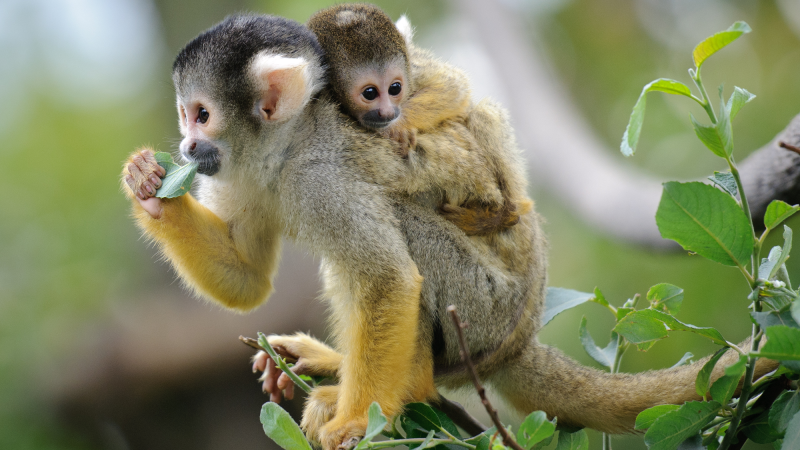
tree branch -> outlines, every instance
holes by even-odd
[[[450,304],[447,309],[456,328],[460,350],[461,359],[466,365],[482,403],[489,414],[497,430],[503,438],[503,444],[515,450],[524,450],[509,434],[499,419],[497,411],[493,407],[485,394],[485,390],[481,384],[471,359],[467,344],[463,334],[463,329],[466,325],[461,322],[457,314],[456,307]]]
[[[499,83],[508,93],[504,106],[509,109],[521,147],[524,151],[532,184],[558,197],[565,203],[573,206],[574,213],[593,227],[620,240],[663,248],[679,248],[672,243],[661,238],[654,219],[662,191],[661,180],[627,166],[618,151],[609,151],[584,118],[537,45],[537,37],[521,24],[522,15],[509,10],[508,3],[500,0],[451,0],[454,11],[461,12],[477,42],[494,67],[503,67],[497,73]],[[775,141],[780,140],[795,147],[800,147],[800,114],[788,126],[774,141],[755,152],[739,164],[743,184],[748,196],[754,224],[763,228],[762,219],[767,206],[774,198],[792,204],[800,203],[800,155],[779,148]],[[518,86],[536,86],[536,89],[519,89]],[[568,172],[582,176],[565,176]]]

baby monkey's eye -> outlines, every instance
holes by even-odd
[[[205,108],[201,107],[200,108],[198,112],[197,122],[203,124],[205,124],[209,118],[209,114],[207,110]]]
[[[364,90],[361,95],[367,100],[369,101],[373,100],[378,96],[378,92],[376,88],[374,87],[369,87],[365,89]]]
[[[393,96],[399,95],[402,89],[401,84],[400,82],[396,82],[392,84],[391,84],[388,90],[388,93]]]

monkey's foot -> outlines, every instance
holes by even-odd
[[[356,446],[364,435],[366,431],[367,423],[367,418],[346,421],[334,419],[323,427],[320,431],[320,442],[324,450],[350,450]]]
[[[334,417],[336,409],[339,387],[337,386],[321,386],[314,389],[308,397],[305,406],[301,423],[301,427],[307,436],[315,442],[321,442],[320,435],[322,428]]]

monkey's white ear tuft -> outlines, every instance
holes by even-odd
[[[405,40],[407,45],[411,45],[414,32],[409,20],[406,15],[402,15],[397,21],[395,25],[398,30],[401,34]]]
[[[271,122],[287,120],[301,111],[310,99],[314,88],[314,84],[307,60],[301,57],[294,58],[276,54],[260,53],[253,58],[250,71],[261,97],[258,103],[259,112],[264,119]]]

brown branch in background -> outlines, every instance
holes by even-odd
[[[800,148],[790,144],[788,144],[782,141],[778,141],[778,145],[783,148],[794,152],[800,154]]]
[[[454,305],[449,305],[447,309],[456,328],[459,343],[461,360],[465,363],[472,378],[474,384],[483,404],[503,439],[503,444],[515,450],[524,450],[508,433],[500,421],[497,412],[493,407],[486,396],[484,387],[481,384],[471,359],[463,333],[463,329],[466,325],[461,323]]]

